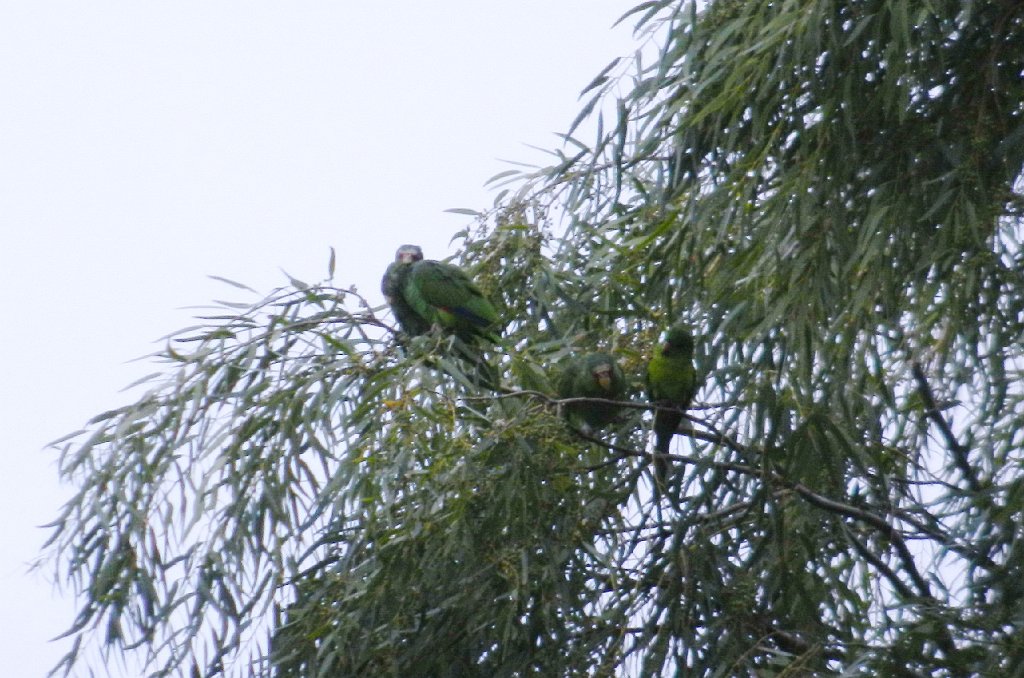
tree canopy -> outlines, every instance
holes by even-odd
[[[306,676],[375,675],[878,675],[911,676],[1024,675],[1024,476],[1024,227],[1024,5],[1016,1],[809,0],[683,2],[644,1],[624,17],[659,48],[613,62],[587,87],[580,114],[548,167],[505,174],[496,204],[458,236],[459,261],[493,302],[506,328],[500,342],[480,354],[502,383],[487,389],[455,337],[437,332],[403,338],[382,306],[342,284],[296,281],[257,302],[233,302],[171,338],[137,403],[95,417],[86,431],[62,441],[61,472],[78,490],[54,523],[48,558],[82,603],[69,632],[77,641],[58,669],[88,664],[85,646],[141,657],[151,674]],[[651,486],[651,407],[643,397],[643,373],[660,329],[681,318],[695,330],[701,388],[671,451],[677,486],[662,495]],[[558,362],[587,350],[615,354],[630,384],[622,415],[604,431],[584,433],[565,425],[553,387]],[[588,117],[597,123],[593,141],[576,134]]]

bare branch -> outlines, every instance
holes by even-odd
[[[914,361],[911,366],[913,375],[918,386],[918,391],[925,404],[927,417],[938,427],[953,457],[954,462],[973,492],[981,492],[981,485],[975,472],[969,462],[967,448],[958,441],[950,425],[943,417],[938,407],[932,391],[921,366],[919,362]]]

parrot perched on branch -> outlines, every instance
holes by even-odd
[[[404,288],[407,284],[412,264],[423,259],[422,251],[420,247],[413,245],[402,245],[396,252],[395,261],[387,267],[381,282],[381,289],[400,327],[407,335],[414,336],[424,334],[430,329],[431,323],[414,310],[405,299]]]
[[[570,358],[557,381],[557,390],[560,398],[597,398],[609,400],[623,400],[626,392],[626,382],[623,372],[613,357],[605,353],[591,353],[578,357]],[[609,403],[580,402],[565,404],[566,415],[572,421],[579,421],[591,429],[602,427],[612,422],[620,410],[619,406]]]
[[[664,333],[661,343],[656,347],[647,367],[646,381],[650,401],[663,409],[656,410],[654,418],[655,452],[660,455],[668,455],[671,441],[681,422],[685,411],[690,405],[698,388],[697,377],[693,359],[694,351],[694,339],[686,323],[675,323]],[[667,480],[670,468],[670,461],[663,457],[656,457],[654,463],[656,481],[663,485]]]
[[[424,334],[435,324],[450,331],[465,341],[478,337],[497,342],[499,320],[496,310],[464,271],[453,265],[432,260],[424,260],[421,248],[415,245],[403,245],[397,249],[395,260],[387,269],[382,280],[382,290],[403,330],[410,335]]]

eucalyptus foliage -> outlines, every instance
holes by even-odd
[[[893,0],[716,0],[699,10],[692,2],[644,2],[627,15],[661,49],[614,62],[591,83],[579,117],[548,169],[504,175],[500,205],[459,236],[460,257],[508,323],[503,340],[481,358],[502,377],[499,390],[484,388],[460,339],[435,332],[410,339],[392,331],[389,318],[354,290],[296,282],[256,303],[233,304],[169,340],[162,370],[134,405],[98,416],[85,432],[62,443],[61,473],[80,488],[56,521],[49,556],[83,601],[63,669],[89,664],[83,643],[142,658],[152,675],[799,675],[1024,676],[1024,479],[1024,251],[1024,6],[1015,0],[962,2]],[[703,387],[673,450],[679,486],[651,492],[649,421],[639,382],[657,330],[681,316],[697,329]],[[560,416],[550,367],[565,356],[594,349],[615,353],[632,383],[627,414],[597,437],[572,430]],[[593,143],[573,135],[588,117],[597,124]]]

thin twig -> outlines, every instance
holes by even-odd
[[[468,401],[477,401],[501,399],[513,397],[532,397],[543,401],[548,404],[557,405],[573,404],[580,403],[612,405],[621,408],[642,410],[655,412],[660,411],[679,412],[678,407],[661,405],[655,403],[641,402],[630,400],[618,400],[590,397],[559,398],[540,391],[525,389],[514,389],[507,387],[501,387],[500,395],[476,396],[463,396],[459,400]],[[686,418],[696,421],[693,417],[685,414]],[[688,409],[702,409],[702,407],[692,407]]]
[[[908,524],[959,555],[969,560],[973,564],[991,571],[999,567],[992,559],[985,554],[971,547],[956,543],[939,527],[930,526],[919,520],[908,511],[904,509],[898,509],[895,514],[898,519]],[[935,517],[925,512],[926,516],[934,523],[939,523]]]
[[[970,465],[968,457],[968,449],[958,441],[950,425],[941,414],[927,379],[919,362],[914,361],[911,366],[912,373],[918,385],[918,391],[925,404],[926,410],[925,414],[939,429],[953,457],[954,462],[964,477],[971,490],[975,492],[981,492],[981,485],[974,470]]]
[[[879,556],[869,549],[867,545],[860,541],[845,522],[842,526],[847,538],[851,543],[856,551],[887,579],[900,596],[907,600],[912,600],[916,598],[915,594]]]
[[[873,526],[883,533],[892,543],[906,570],[922,597],[933,598],[930,587],[918,570],[915,562],[901,534],[881,516],[850,505],[821,496],[800,483],[791,484],[792,489],[810,503],[835,513],[839,513],[865,522]]]

